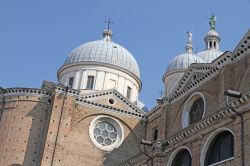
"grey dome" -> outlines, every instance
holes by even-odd
[[[83,44],[78,47],[71,52],[65,61],[64,65],[66,65],[74,63],[79,63],[86,62],[96,64],[94,63],[112,65],[119,68],[124,69],[129,72],[140,78],[140,73],[138,65],[135,59],[131,53],[126,49],[120,45],[109,40],[107,40],[103,39],[103,40],[94,41]]]
[[[223,54],[223,52],[217,49],[207,49],[209,50],[202,51],[198,53],[197,54],[198,57],[202,59],[205,63],[210,63],[221,55]]]
[[[204,61],[200,58],[193,54],[188,53],[184,53],[184,54],[179,55],[174,58],[169,64],[167,68],[167,72],[168,72],[180,69],[188,69],[189,66],[193,63],[204,63]]]

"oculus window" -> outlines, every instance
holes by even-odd
[[[199,99],[195,100],[191,107],[190,112],[189,119],[189,123],[192,124],[202,119],[203,114],[204,110],[204,102],[202,98],[197,98]]]
[[[110,151],[114,149],[115,148],[119,147],[122,142],[124,138],[124,132],[123,127],[120,122],[112,117],[101,115],[93,119],[90,125],[89,130],[89,135],[91,139],[91,140],[94,144],[96,146],[102,150],[106,151]]]
[[[203,117],[205,113],[206,104],[204,95],[200,92],[196,92],[189,96],[189,97],[186,101],[183,108],[182,115],[182,127],[185,128],[201,120],[202,120]]]
[[[113,144],[117,139],[117,132],[115,128],[111,123],[103,121],[104,122],[100,122],[97,124],[96,125],[93,132],[94,132],[94,136],[97,142],[103,146],[107,146]]]

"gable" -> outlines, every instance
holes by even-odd
[[[91,93],[84,95],[78,95],[76,98],[76,103],[81,104],[89,105],[94,106],[100,109],[102,109],[108,111],[112,111],[112,112],[125,114],[132,117],[140,118],[144,118],[146,115],[146,113],[140,109],[134,104],[124,97],[118,92],[116,90],[112,89],[113,90],[102,91],[95,93]]]

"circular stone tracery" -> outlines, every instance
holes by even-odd
[[[99,115],[91,121],[89,128],[89,135],[91,140],[95,146],[102,150],[107,151],[111,151],[115,148],[118,148],[121,144],[123,142],[124,136],[124,130],[122,124],[116,119],[112,117],[103,115]]]
[[[102,145],[103,146],[107,146],[113,144],[117,139],[117,132],[115,128],[111,123],[105,122],[100,122],[97,124],[96,125],[94,129],[94,137],[98,143]]]

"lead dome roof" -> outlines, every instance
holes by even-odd
[[[173,71],[176,70],[184,69],[188,69],[189,66],[193,63],[204,63],[204,61],[200,58],[193,54],[187,53],[183,53],[185,54],[181,54],[175,57],[169,64],[167,68],[167,72]]]
[[[104,64],[114,66],[125,70],[133,74],[139,78],[140,78],[140,73],[138,65],[134,57],[133,56],[127,49],[116,43],[111,41],[111,36],[105,36],[107,34],[104,34],[104,38],[105,39],[89,42],[81,45],[74,49],[65,60],[64,65],[66,65],[76,63],[82,63],[86,62],[96,64]]]
[[[198,53],[197,52],[197,56],[203,60],[205,64],[206,63],[212,63],[213,59],[214,60],[223,54],[223,52],[217,49],[210,49],[202,51]]]

